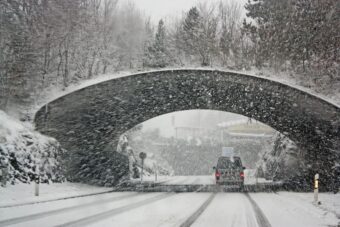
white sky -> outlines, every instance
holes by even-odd
[[[182,14],[182,12],[186,12],[187,11],[198,2],[220,2],[220,0],[130,0],[130,1],[134,2],[137,6],[139,8],[148,15],[150,15],[152,21],[156,22],[163,18],[164,19],[178,15]],[[240,4],[244,3],[243,4],[247,2],[247,0],[221,0],[226,2],[231,1],[239,2]],[[128,0],[121,0],[121,2],[123,2],[128,1]]]

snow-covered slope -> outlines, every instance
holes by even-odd
[[[43,202],[58,200],[67,200],[67,198],[76,197],[86,197],[91,195],[104,193],[112,190],[112,188],[104,187],[93,186],[79,183],[63,182],[64,183],[42,184],[39,187],[39,196],[35,196],[35,185],[25,184],[21,183],[14,185],[9,185],[5,188],[0,187],[0,209],[9,206],[15,206],[33,204]]]
[[[32,129],[32,127],[14,119],[9,116],[4,112],[0,110],[0,167],[3,178],[5,174],[8,182],[13,184],[19,181],[21,182],[28,183],[34,179],[36,172],[36,166],[39,166],[40,178],[42,182],[55,181],[64,181],[63,173],[60,161],[60,155],[62,155],[63,151],[58,142],[54,139],[42,135]]]

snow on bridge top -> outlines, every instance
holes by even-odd
[[[292,78],[288,79],[286,75],[279,77],[278,78],[277,73],[269,73],[268,76],[262,76],[257,74],[260,72],[252,71],[240,71],[228,70],[216,68],[193,68],[187,67],[189,68],[167,68],[155,70],[150,70],[135,72],[128,71],[124,71],[118,72],[114,74],[104,74],[91,79],[86,80],[82,81],[78,84],[74,84],[64,89],[56,88],[51,88],[46,90],[45,92],[32,108],[32,116],[43,106],[59,98],[87,87],[101,83],[111,80],[129,76],[133,76],[142,74],[169,71],[181,71],[185,70],[206,71],[214,71],[234,73],[241,76],[249,76],[271,81],[279,83],[296,89],[304,92],[315,97],[323,100],[339,108],[340,108],[340,99],[336,100],[316,92],[309,88],[297,85],[297,81],[293,80]]]

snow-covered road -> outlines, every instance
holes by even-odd
[[[313,205],[313,193],[280,192],[276,193],[220,193],[206,192],[167,193],[159,192],[155,193],[129,192],[112,192],[112,188],[105,188],[72,183],[41,185],[41,197],[35,197],[32,190],[34,185],[19,185],[9,186],[0,190],[0,226],[117,226],[121,227],[130,226],[146,227],[161,226],[221,226],[284,227],[290,226],[299,227],[338,226],[340,222],[340,194],[320,193],[321,205]],[[158,182],[169,185],[194,184],[214,184],[214,176],[174,176],[172,177],[160,177]],[[152,182],[152,177],[145,179]]]
[[[22,206],[4,208],[0,208],[0,226],[117,226],[121,227],[128,226],[233,226],[262,226],[267,227],[306,226],[310,227],[325,226],[338,226],[339,220],[334,212],[328,211],[312,204],[312,194],[300,193],[183,193],[147,193],[125,192],[114,192],[110,193],[90,196]],[[331,195],[335,200],[339,200],[339,195]]]
[[[158,176],[158,182],[163,184],[170,185],[189,185],[193,184],[200,185],[215,185],[215,179],[214,175],[199,175],[197,176]],[[245,179],[244,183],[247,185],[248,184],[265,183],[272,183],[272,181],[266,180],[264,178],[260,178],[256,179],[255,174],[255,170],[253,169],[247,169],[244,171],[245,175]],[[145,176],[143,179],[148,182],[155,182],[155,177],[153,176]],[[135,182],[140,182],[140,179],[136,179]]]

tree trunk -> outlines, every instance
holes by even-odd
[[[64,67],[63,82],[64,87],[67,87],[68,85],[69,67],[68,69],[69,66],[68,65],[69,61],[68,63],[68,49],[66,49],[64,53],[65,59]]]
[[[92,78],[93,74],[93,72],[92,71],[95,60],[96,53],[94,52],[93,52],[91,61],[88,68],[88,78]]]

